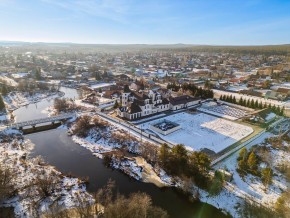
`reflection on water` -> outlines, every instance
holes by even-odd
[[[45,109],[52,105],[53,105],[54,100],[52,99],[44,99],[39,102],[28,105],[20,108],[14,111],[13,114],[17,117],[14,119],[18,122],[26,121],[29,120],[42,118],[47,117],[47,114],[43,112]],[[65,93],[65,96],[63,97],[68,98],[77,99],[79,95],[77,90],[69,88],[61,87],[60,90],[61,91]]]
[[[170,188],[163,188],[161,189],[152,184],[143,183],[130,178],[128,176],[117,170],[113,170],[104,166],[102,160],[98,159],[91,154],[91,152],[73,142],[71,138],[66,134],[66,130],[60,129],[56,129],[48,131],[33,134],[25,136],[28,138],[36,145],[32,153],[32,156],[42,155],[48,163],[57,167],[61,171],[65,173],[70,173],[76,176],[81,177],[89,176],[89,182],[88,190],[93,192],[105,185],[110,178],[116,181],[117,189],[119,193],[127,195],[133,192],[145,192],[151,196],[154,204],[159,206],[167,210],[171,217],[207,217],[225,217],[225,215],[215,208],[209,205],[197,202],[192,203],[183,195]]]
[[[161,189],[152,184],[143,183],[130,178],[128,176],[117,170],[113,170],[104,166],[102,160],[98,159],[91,154],[91,152],[73,142],[64,129],[56,129],[37,133],[24,136],[31,140],[36,146],[32,152],[31,156],[41,155],[48,163],[54,166],[62,172],[69,173],[79,177],[89,177],[89,184],[88,189],[90,192],[94,192],[105,185],[110,178],[116,181],[117,191],[122,194],[127,195],[134,192],[144,192],[150,195],[155,205],[159,206],[168,211],[171,217],[178,217],[187,218],[198,217],[202,218],[215,217],[225,217],[225,215],[215,208],[207,204],[196,202],[192,203],[183,195],[170,188],[163,188]],[[16,121],[21,121],[45,117],[48,115],[40,112],[53,104],[53,100],[44,100],[36,104],[34,104],[18,109],[14,113],[17,117]],[[60,90],[66,93],[65,97],[73,98],[78,96],[77,91],[73,89],[63,88]]]

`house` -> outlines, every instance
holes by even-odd
[[[158,92],[150,90],[149,93],[132,91],[125,87],[122,95],[120,100],[122,104],[122,105],[117,111],[118,116],[123,117],[129,119],[136,119],[142,117],[147,116],[158,113],[164,111],[169,110],[170,106],[169,102],[166,98],[162,98],[162,97]]]
[[[131,90],[139,91],[140,90],[144,90],[144,83],[141,82],[136,80],[136,81],[131,83],[129,87]]]
[[[200,102],[200,98],[194,98],[190,96],[186,95],[181,96],[177,97],[172,97],[166,98],[160,93],[156,91],[151,90],[147,91],[131,91],[128,86],[124,86],[124,91],[121,96],[120,99],[122,106],[117,109],[117,115],[124,118],[129,119],[137,119],[143,117],[152,115],[161,112],[171,110],[176,110],[189,107]]]
[[[200,102],[200,98],[194,98],[190,96],[186,95],[181,95],[183,96],[173,97],[169,97],[170,107],[171,110],[176,110],[180,109],[187,108],[195,104],[198,104]]]

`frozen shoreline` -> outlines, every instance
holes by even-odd
[[[30,217],[37,211],[39,213],[44,213],[48,211],[49,206],[55,202],[60,205],[65,209],[72,208],[79,205],[77,201],[77,195],[82,199],[87,199],[92,205],[94,202],[93,197],[87,192],[84,182],[77,178],[69,177],[63,174],[53,167],[47,164],[39,157],[33,158],[28,157],[34,146],[29,140],[24,140],[22,136],[15,130],[6,130],[6,136],[1,136],[5,138],[10,136],[13,137],[12,141],[0,141],[0,156],[1,166],[10,168],[15,176],[15,187],[18,191],[16,195],[5,200],[1,206],[6,207],[14,207],[15,216],[23,218]],[[54,178],[57,182],[50,195],[43,197],[39,192],[37,181],[42,178]],[[32,208],[32,202],[36,202],[39,203],[37,209]]]

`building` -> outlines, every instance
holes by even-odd
[[[174,97],[170,97],[169,99],[170,105],[170,109],[172,110],[176,110],[190,107],[191,106],[199,103],[200,102],[200,98],[194,98],[190,96],[186,95],[181,95],[183,96]]]
[[[120,101],[122,106],[117,109],[117,115],[120,117],[125,118],[130,120],[152,115],[161,112],[171,110],[176,110],[189,107],[195,104],[199,103],[199,99],[191,97],[187,95],[176,97],[169,97],[169,99],[162,96],[159,92],[150,90],[146,92],[144,91],[131,91],[126,85],[120,99]]]

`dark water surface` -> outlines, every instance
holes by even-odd
[[[152,184],[143,183],[130,178],[122,172],[108,168],[103,165],[102,160],[98,159],[92,155],[90,151],[74,143],[70,137],[66,134],[66,130],[62,129],[51,130],[28,135],[24,136],[29,139],[36,145],[32,152],[31,156],[41,155],[48,163],[54,166],[63,173],[70,173],[79,177],[89,177],[88,191],[93,192],[104,186],[110,178],[116,182],[116,187],[118,192],[125,195],[135,192],[144,192],[151,196],[154,205],[159,206],[166,210],[169,213],[170,217],[186,218],[197,217],[204,218],[215,217],[213,218],[225,217],[225,215],[215,208],[207,204],[197,202],[191,203],[187,197],[173,189],[169,188],[159,188]],[[16,122],[47,117],[47,114],[40,112],[53,104],[53,100],[43,100],[38,103],[29,105],[18,109],[13,113],[16,115]],[[78,93],[75,89],[65,88],[61,87],[61,91],[65,92],[65,97],[70,98],[78,98]]]
[[[79,177],[89,177],[88,191],[94,192],[105,185],[110,178],[116,182],[117,191],[122,194],[127,195],[134,192],[144,192],[150,195],[153,201],[154,205],[159,206],[168,211],[171,217],[180,217],[184,218],[197,217],[225,217],[225,215],[215,208],[207,204],[197,202],[191,203],[186,196],[170,188],[159,188],[152,184],[143,183],[130,178],[128,176],[117,170],[113,170],[104,166],[101,160],[93,156],[90,151],[80,146],[73,142],[64,129],[55,129],[53,130],[26,135],[25,137],[29,139],[36,145],[31,155],[34,156],[41,155],[50,164],[54,166],[62,172],[72,174]]]

